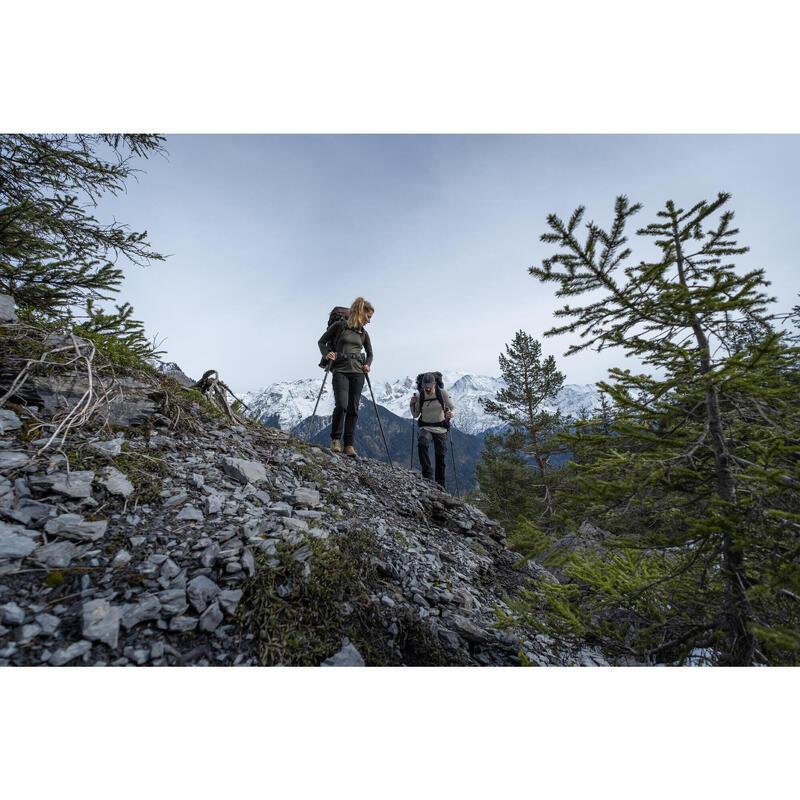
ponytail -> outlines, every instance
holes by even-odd
[[[374,312],[374,307],[362,297],[358,297],[350,307],[346,325],[351,328],[362,328],[365,322],[367,313]]]

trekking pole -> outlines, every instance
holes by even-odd
[[[412,433],[411,440],[410,464],[409,469],[413,471],[413,460],[414,438],[414,432],[415,426],[413,416],[411,422],[412,423],[411,432]]]
[[[368,384],[373,404],[381,433],[387,454],[388,463],[393,467],[388,446],[377,409],[377,406],[368,373],[365,372],[364,374]]]
[[[460,499],[460,490],[459,488],[455,462],[453,445],[452,442],[452,438],[450,435],[450,430],[448,427],[448,439],[450,440],[450,444],[451,458],[452,462],[455,481],[456,485],[457,495]]]
[[[333,361],[328,359],[328,363],[325,368],[325,373],[322,386],[321,386],[312,415],[311,422],[309,423],[309,427],[304,438],[304,444],[307,443],[310,434],[313,427],[313,424],[320,399],[324,389],[331,366]]]

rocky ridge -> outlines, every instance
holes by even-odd
[[[121,402],[137,424],[88,424],[72,429],[56,453],[36,431],[47,409],[30,399],[53,395],[62,411],[72,396],[50,377],[32,375],[24,391],[0,409],[0,665],[363,665],[517,665],[522,657],[537,665],[605,664],[601,654],[577,647],[566,651],[544,635],[497,626],[497,609],[508,611],[507,601],[531,580],[556,580],[533,561],[523,564],[506,548],[504,530],[476,509],[409,471],[367,459],[343,457],[318,446],[305,446],[285,433],[250,420],[240,426],[210,412],[185,389],[183,416],[167,417],[164,398],[141,385]]]

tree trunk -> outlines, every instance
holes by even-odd
[[[748,628],[752,613],[746,593],[747,583],[743,550],[730,531],[722,531],[723,570],[725,577],[724,607],[721,626],[725,635],[721,664],[727,666],[747,666],[752,664],[755,651],[755,641]],[[724,501],[732,506],[736,503],[736,491],[731,459],[724,433],[717,389],[710,381],[706,389],[706,413],[714,457],[717,494]],[[697,317],[692,313],[689,322],[700,350],[700,373],[705,376],[711,372],[710,351],[709,342]],[[673,239],[676,249],[676,261],[680,283],[687,289],[682,248],[676,219],[673,215]]]

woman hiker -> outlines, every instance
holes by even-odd
[[[370,339],[364,328],[371,320],[374,310],[373,306],[359,296],[350,307],[347,319],[335,322],[327,329],[318,342],[321,354],[333,362],[331,368],[335,405],[332,422],[331,449],[336,452],[342,452],[342,427],[344,419],[343,451],[345,455],[356,456],[353,445],[355,429],[358,416],[358,408],[366,374],[370,371],[373,355]],[[366,355],[360,353],[363,345]]]

